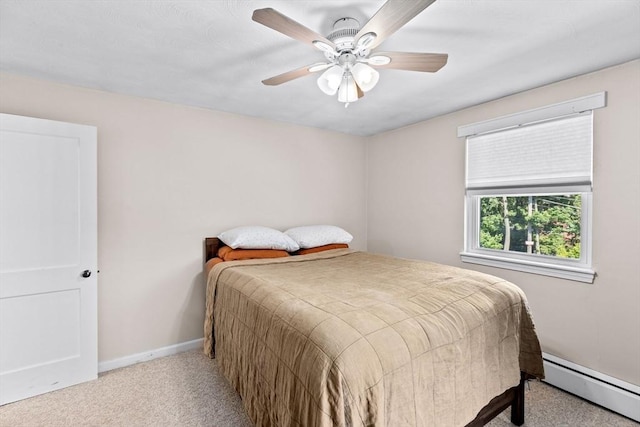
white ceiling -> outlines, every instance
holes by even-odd
[[[361,135],[375,134],[542,85],[640,58],[640,0],[439,0],[386,40],[377,50],[449,53],[449,63],[436,74],[382,69],[379,85],[348,108],[319,90],[313,75],[278,86],[263,86],[260,80],[325,59],[321,52],[250,20],[253,9],[272,7],[313,30],[326,35],[331,31],[333,22],[342,17],[354,17],[363,24],[382,6],[384,0],[325,0],[303,1],[267,0],[220,1],[168,0],[159,1],[73,0],[0,0],[0,70],[99,89]]]

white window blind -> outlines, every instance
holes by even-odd
[[[591,186],[592,180],[592,111],[584,113],[475,136],[468,136],[467,141],[467,158],[466,189],[471,190],[523,187],[535,187],[565,185],[578,185]]]

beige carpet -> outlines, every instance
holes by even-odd
[[[97,380],[21,401],[0,407],[0,427],[72,426],[221,426],[245,427],[251,424],[244,412],[241,400],[220,373],[214,360],[210,360],[200,351],[192,351],[162,358],[101,374]],[[565,426],[596,427],[639,426],[635,422],[593,405],[540,382],[531,382],[526,394],[527,413],[525,427],[560,427]],[[488,425],[492,427],[511,426],[507,410]]]

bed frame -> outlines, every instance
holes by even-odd
[[[495,397],[484,407],[480,411],[474,420],[464,427],[480,427],[486,424],[510,406],[511,406],[511,423],[517,426],[521,426],[524,422],[525,404],[524,385],[527,380],[533,377],[521,371],[521,379],[518,385],[507,390],[500,395]],[[212,258],[216,257],[218,249],[225,245],[216,237],[207,237],[204,241],[204,261],[205,263]]]
[[[204,261],[205,263],[211,259],[217,256],[217,252],[220,247],[224,245],[217,237],[208,237],[204,239]]]

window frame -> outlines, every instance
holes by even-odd
[[[595,272],[592,268],[591,250],[592,246],[591,234],[592,214],[592,192],[581,186],[570,186],[551,188],[532,188],[477,190],[468,190],[465,199],[465,250],[459,254],[463,262],[483,265],[549,276],[590,283],[594,280]],[[494,249],[482,248],[479,243],[480,231],[480,199],[484,197],[577,194],[581,195],[581,206],[580,259],[575,259]]]
[[[464,248],[460,255],[462,262],[520,271],[589,283],[593,283],[596,274],[592,265],[592,227],[593,195],[591,183],[585,184],[558,184],[560,185],[504,187],[477,189],[467,187],[465,191],[464,234]],[[480,202],[480,197],[573,194],[580,193],[582,198],[581,225],[581,259],[574,259],[485,248],[479,247],[480,227]],[[458,137],[464,137],[466,142],[467,137],[504,130],[518,126],[532,125],[538,122],[556,119],[589,111],[596,109],[606,107],[606,91],[543,107],[458,127]],[[465,149],[465,164],[469,161]]]

